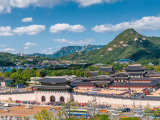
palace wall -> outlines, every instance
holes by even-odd
[[[16,94],[0,94],[0,101],[5,101],[9,99],[10,97],[12,100],[13,101],[17,101],[15,100],[24,101],[36,101],[41,102],[42,95],[43,96],[45,96],[46,100],[46,102],[50,102],[50,97],[53,96],[55,97],[55,101],[60,101],[60,97],[64,97],[65,102],[67,102],[67,98],[68,99],[70,98],[70,94],[67,92],[62,92],[46,91],[35,91],[34,93],[30,93]]]
[[[120,99],[116,98],[112,98],[100,97],[96,97],[96,100],[97,104],[107,104],[107,102],[110,106],[110,104],[113,105],[133,105],[133,100],[129,99],[125,99],[119,98]],[[95,100],[95,96],[81,95],[75,95],[77,94],[73,95],[74,100],[79,102],[80,103],[85,103],[87,102],[96,103],[91,101]],[[156,100],[158,101],[148,100],[141,100],[141,103],[140,100],[134,100],[135,105],[145,105],[143,106],[147,105],[148,102],[150,105],[150,106],[154,106],[156,107],[160,105],[160,101]]]
[[[50,102],[50,97],[53,96],[55,97],[55,101],[60,101],[60,97],[64,97],[66,103],[68,98],[69,101],[70,97],[70,94],[67,92],[61,92],[45,91],[35,91],[34,93],[30,93],[16,94],[0,94],[0,101],[5,101],[9,99],[11,96],[12,101],[20,100],[21,101],[36,101],[41,102],[42,95],[43,96],[45,96],[46,100],[46,102]],[[96,100],[97,104],[107,104],[105,103],[116,105],[131,105],[133,104],[133,100],[129,99],[115,98],[100,97],[96,97]],[[79,103],[96,103],[91,101],[95,100],[95,96],[85,95],[81,95],[73,93],[72,96],[73,99]],[[140,103],[140,100],[134,100],[136,106],[137,105],[147,105],[148,102],[150,105],[151,106],[158,106],[160,105],[160,101],[156,100],[142,100]]]

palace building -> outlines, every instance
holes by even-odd
[[[69,91],[73,88],[70,87],[70,80],[68,78],[64,77],[46,77],[42,78],[38,80],[37,80],[40,84],[41,85],[36,85],[32,88],[33,90],[42,91]]]

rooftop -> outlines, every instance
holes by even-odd
[[[123,69],[126,70],[146,70],[148,68],[143,68],[142,65],[138,64],[140,65],[136,64],[138,65],[130,65],[126,68]]]
[[[45,77],[36,81],[47,83],[59,83],[66,82],[70,82],[69,79],[68,79],[64,77]]]

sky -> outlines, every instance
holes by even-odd
[[[110,42],[119,34],[124,30],[130,28],[134,29],[141,34],[148,36],[160,36],[160,0],[0,0],[0,52],[7,52],[15,54],[22,52],[26,54],[38,53],[47,54],[51,54],[57,51],[62,47],[71,46],[77,45],[82,46],[89,44],[94,45],[106,45]]]

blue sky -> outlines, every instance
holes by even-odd
[[[106,45],[111,41],[120,33],[124,30],[128,28],[134,28],[138,32],[144,35],[149,36],[160,36],[160,8],[159,10],[160,0],[0,0],[0,52],[4,52],[17,53],[24,52],[25,54],[36,53],[41,53],[50,54],[57,51],[62,47],[66,46],[79,45],[85,45],[89,44],[96,45]]]

